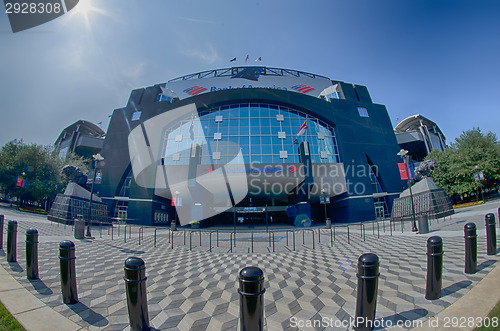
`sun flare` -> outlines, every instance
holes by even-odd
[[[105,12],[101,9],[98,8],[93,5],[93,1],[91,0],[80,0],[78,3],[71,12],[70,11],[72,17],[77,16],[82,17],[88,30],[90,30],[90,21],[89,17],[94,13],[99,13],[104,14]]]

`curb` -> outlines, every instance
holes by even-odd
[[[10,275],[4,267],[0,265],[0,301],[17,321],[28,331],[46,331],[61,330],[74,331],[85,330],[82,327],[53,310],[26,289]]]
[[[498,286],[498,279],[500,279],[500,266],[497,259],[497,264],[494,269],[489,272],[478,284],[471,288],[471,290],[448,307],[443,310],[436,315],[423,321],[423,327],[415,328],[411,330],[440,330],[452,328],[454,330],[465,330],[469,331],[474,330],[477,326],[469,327],[467,322],[472,318],[476,321],[483,321],[500,300],[500,286]],[[454,326],[453,321],[458,321],[459,326]],[[460,328],[460,324],[465,326]]]

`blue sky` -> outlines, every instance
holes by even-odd
[[[52,144],[63,128],[80,119],[102,123],[103,130],[107,130],[108,118],[112,111],[125,105],[132,89],[162,83],[179,76],[200,71],[231,66],[230,59],[237,56],[237,65],[245,65],[244,59],[248,53],[251,66],[256,58],[262,57],[261,65],[302,70],[350,83],[366,85],[374,102],[386,105],[393,124],[417,112],[437,122],[450,143],[464,131],[474,127],[500,134],[500,1],[384,0],[239,1],[101,0],[80,0],[79,4],[67,14],[46,24],[13,34],[5,12],[0,12],[0,146],[15,138],[23,138],[26,143]],[[81,10],[89,5],[93,7],[87,12]]]

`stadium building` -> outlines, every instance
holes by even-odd
[[[114,110],[101,153],[105,160],[100,187],[96,189],[104,202],[108,203],[110,216],[133,223],[148,225],[168,224],[174,220],[183,225],[199,220],[202,225],[243,224],[292,224],[300,226],[324,222],[327,217],[335,223],[367,221],[390,216],[393,199],[398,197],[405,184],[400,178],[397,164],[402,159],[396,154],[400,150],[385,106],[373,103],[366,87],[342,82],[314,74],[286,69],[263,67],[233,67],[186,75],[164,83],[132,91],[126,107]]]

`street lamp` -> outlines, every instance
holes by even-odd
[[[177,189],[175,192],[176,196],[175,209],[175,223],[177,223],[178,215],[177,208],[179,205],[179,199],[178,197],[180,193]]]
[[[321,192],[323,196],[324,211],[325,217],[325,223],[327,219],[327,208],[326,203],[327,205],[326,196],[326,190],[324,189],[322,189]]]
[[[484,196],[483,185],[484,173],[481,171],[480,173],[478,165],[475,166],[476,172],[475,177],[478,182],[480,183],[480,187],[482,198],[482,202],[483,204],[485,203]]]
[[[94,184],[95,184],[97,169],[101,168],[101,164],[104,159],[99,153],[96,154],[91,157],[94,159],[94,165],[93,180],[92,180],[89,205],[88,216],[88,220],[86,234],[85,236],[88,238],[92,238],[91,233],[92,204],[93,200]]]
[[[405,164],[407,175],[408,186],[410,194],[410,197],[412,209],[412,218],[413,222],[412,227],[412,232],[418,232],[417,225],[416,227],[415,211],[413,197],[411,185],[411,179],[410,175],[409,168],[410,157],[407,150],[402,149],[396,154],[403,158]]]

